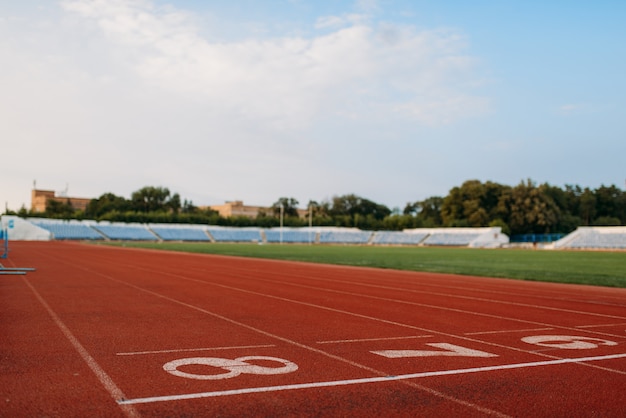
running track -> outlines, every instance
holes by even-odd
[[[68,242],[12,242],[10,256],[3,265],[38,268],[24,276],[0,276],[0,415],[8,417],[133,416],[519,416],[626,416],[626,290],[458,276],[102,247]]]

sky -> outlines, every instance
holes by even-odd
[[[296,198],[304,208],[309,201],[329,201],[335,196],[354,194],[401,211],[407,203],[444,195],[470,178],[514,186],[529,178],[539,184],[626,187],[626,1],[505,0],[262,0],[0,0],[0,202],[10,210],[29,209],[31,188],[66,192],[71,197],[96,198],[107,192],[126,197],[145,186],[165,187],[199,207],[238,199],[249,205],[271,205],[281,197]]]

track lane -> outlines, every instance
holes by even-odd
[[[359,360],[363,359],[363,363],[370,361],[372,365],[377,366],[385,374],[390,374],[396,370],[400,372],[406,371],[408,366],[415,367],[415,359],[402,359],[403,365],[396,364],[389,365],[391,361],[384,358],[374,360],[370,360],[377,357],[370,352],[365,353],[365,349],[374,346],[383,349],[391,346],[387,345],[388,341],[368,342],[354,342],[341,344],[337,344],[334,348],[330,349],[331,344],[319,344],[322,340],[321,337],[329,337],[340,336],[342,332],[341,328],[344,328],[343,333],[348,333],[353,332],[355,337],[371,337],[378,330],[385,333],[385,337],[391,338],[398,337],[406,337],[407,335],[398,335],[394,332],[398,329],[395,325],[389,323],[392,315],[396,315],[395,311],[401,313],[404,309],[406,312],[406,307],[372,306],[371,300],[366,304],[362,298],[349,298],[354,300],[344,300],[342,305],[341,298],[347,299],[347,295],[339,296],[329,296],[328,292],[318,291],[308,288],[300,288],[297,291],[292,288],[288,289],[281,288],[279,292],[287,292],[285,293],[277,293],[276,283],[267,283],[259,288],[259,282],[255,281],[244,288],[245,292],[241,290],[231,289],[229,290],[223,287],[218,287],[204,283],[194,283],[187,280],[177,280],[172,276],[170,264],[166,259],[169,258],[164,256],[147,257],[148,264],[143,264],[136,252],[131,252],[133,255],[133,262],[145,268],[149,269],[144,276],[137,277],[137,270],[131,272],[129,268],[124,268],[125,261],[118,263],[120,265],[104,265],[96,263],[90,267],[90,262],[86,263],[89,268],[93,267],[94,271],[88,274],[108,274],[114,279],[118,280],[122,278],[129,280],[137,287],[134,292],[132,287],[126,289],[129,295],[124,295],[125,291],[118,292],[112,288],[118,288],[99,280],[94,280],[93,277],[88,278],[93,282],[87,282],[83,288],[77,285],[79,280],[85,280],[85,269],[81,273],[65,271],[65,274],[71,279],[69,285],[72,291],[85,295],[86,287],[92,287],[93,293],[88,297],[84,296],[85,303],[73,302],[74,310],[65,312],[64,316],[69,322],[72,321],[72,329],[75,330],[77,335],[82,335],[88,343],[93,345],[92,349],[97,352],[98,347],[102,347],[100,344],[106,340],[105,336],[101,339],[94,338],[89,328],[89,321],[82,323],[83,319],[79,318],[79,314],[82,309],[90,305],[88,302],[100,297],[100,305],[96,304],[97,309],[95,309],[92,301],[92,313],[89,320],[100,325],[108,322],[115,321],[115,316],[122,316],[122,320],[117,319],[116,325],[112,325],[106,329],[106,333],[119,344],[122,345],[127,339],[138,342],[133,346],[140,347],[142,344],[137,343],[144,338],[135,338],[135,340],[129,337],[134,333],[138,336],[146,334],[145,338],[147,342],[153,341],[146,330],[142,329],[141,324],[137,327],[132,324],[136,321],[132,318],[142,318],[141,307],[146,303],[149,307],[152,303],[154,309],[148,309],[148,313],[145,314],[144,318],[152,317],[156,314],[159,319],[153,324],[156,326],[159,321],[163,326],[168,324],[168,317],[176,318],[180,315],[190,315],[188,309],[184,309],[184,305],[177,303],[182,309],[180,311],[176,309],[171,310],[167,303],[163,304],[164,298],[159,297],[161,303],[149,302],[148,301],[155,298],[147,297],[138,297],[138,293],[145,293],[142,288],[154,293],[161,292],[167,298],[178,300],[187,306],[190,310],[192,306],[208,311],[209,308],[216,310],[226,317],[227,313],[229,320],[231,315],[243,324],[265,330],[275,331],[280,338],[287,339],[291,339],[299,344],[307,344],[313,347],[324,347],[319,351],[340,353],[335,355],[338,357],[349,357],[353,359]],[[378,411],[387,409],[390,411],[396,411],[401,415],[403,411],[411,410],[411,408],[427,408],[423,411],[439,411],[441,414],[442,408],[446,411],[457,411],[464,412],[464,415],[470,414],[481,415],[489,411],[500,411],[505,414],[519,415],[511,405],[517,399],[523,399],[522,393],[513,389],[510,393],[498,395],[492,394],[488,401],[476,396],[476,388],[471,389],[464,383],[466,378],[458,378],[462,380],[460,382],[442,386],[446,390],[434,389],[431,382],[439,381],[439,379],[446,380],[442,377],[438,378],[428,377],[428,387],[423,386],[418,390],[396,382],[392,382],[368,386],[367,393],[375,394],[379,391],[383,391],[389,399],[394,399],[393,401],[385,400],[385,397],[377,398],[378,397],[369,398],[363,395],[365,389],[356,387],[355,388],[337,387],[333,387],[332,392],[326,389],[314,390],[296,390],[289,393],[272,393],[269,397],[265,397],[260,394],[253,394],[241,395],[247,400],[253,399],[261,405],[259,411],[269,413],[276,410],[276,405],[280,404],[285,407],[287,411],[297,411],[301,412],[306,411],[310,413],[316,409],[306,409],[303,405],[310,405],[317,404],[318,409],[326,407],[328,411],[338,411],[333,408],[342,408],[341,402],[333,406],[332,403],[326,403],[319,398],[311,398],[311,392],[323,394],[326,397],[336,397],[343,402],[347,402],[351,403],[350,398],[345,398],[343,394],[350,394],[363,402],[358,405],[354,405],[353,412],[366,412],[366,409],[360,409],[359,405],[364,405],[368,405]],[[209,404],[198,399],[194,400],[184,401],[184,403],[176,402],[172,404],[156,406],[142,406],[140,410],[143,414],[149,415],[158,411],[181,411],[187,408],[192,408],[190,410],[198,411],[210,404],[211,411],[229,411],[228,405],[230,404],[231,411],[252,411],[255,407],[251,404],[246,404],[246,406],[236,406],[230,401],[223,399],[216,401],[213,398]],[[318,303],[324,302],[324,305],[318,306],[326,306],[329,304],[337,304],[335,310],[340,311],[342,307],[344,310],[349,309],[365,309],[369,307],[369,314],[366,315],[367,311],[359,316],[353,317],[354,323],[348,324],[341,324],[341,321],[337,321],[337,317],[343,317],[347,314],[341,312],[335,312],[331,315],[324,313],[320,313],[320,308],[313,306],[303,307],[307,305],[298,304],[297,310],[289,307],[295,303],[286,300],[288,296],[298,302],[304,301],[312,306],[314,300]],[[117,376],[121,376],[125,373],[129,373],[132,375],[129,381],[133,380],[144,385],[146,380],[150,380],[144,375],[145,371],[129,371],[132,363],[124,363],[124,367],[120,366],[119,359],[114,359],[108,363],[104,362],[106,370],[110,370],[112,375]],[[197,264],[200,266],[207,261],[206,257],[202,258],[198,258],[176,257],[179,261],[184,259],[185,261],[174,268],[182,275],[197,280],[200,273],[200,279],[206,279],[206,272],[201,273],[195,271],[191,271],[190,266]],[[289,348],[280,346],[277,350],[286,350],[279,353],[285,353],[284,357],[288,357],[292,353],[298,357],[304,359],[304,364],[319,364],[315,356],[311,356],[310,350],[300,353],[293,349],[293,347]],[[329,371],[328,370],[322,371],[316,370],[315,372],[320,374],[318,381],[323,381],[323,373],[329,373],[327,377],[354,375],[354,370],[350,369],[349,374],[345,370],[334,370],[338,368],[337,363],[332,360],[328,363],[333,370]],[[46,296],[50,298],[58,309],[63,303],[62,291],[59,288],[59,294],[54,297],[53,286],[42,286],[42,294],[48,292]],[[421,335],[408,335],[415,338],[412,343],[418,342],[419,344],[413,344],[412,347],[429,347],[423,345],[439,340],[419,334]],[[454,359],[446,358],[446,366],[450,367],[455,364],[468,366],[470,364],[477,364],[475,358],[465,359]],[[426,361],[420,361],[418,370],[428,369],[429,367],[435,370],[442,370],[437,362],[438,359],[430,359]],[[206,324],[211,322],[211,326],[218,326],[205,318],[190,319],[192,320],[184,322],[188,325],[187,329],[191,332],[196,327],[192,324],[199,323]],[[237,285],[240,286],[251,278],[237,278],[237,273],[223,278],[220,273],[220,280],[226,280],[232,286],[234,280],[238,280]],[[550,407],[546,406],[543,412],[550,411],[554,412],[565,406],[580,406],[580,400],[564,404],[563,403]],[[100,317],[93,312],[105,312],[107,307],[114,307],[120,304],[111,317]],[[565,368],[570,375],[580,373],[580,366],[575,364],[559,366]],[[121,314],[131,311],[124,305],[129,305],[133,303],[136,303],[137,312],[135,313],[136,317]],[[247,376],[243,377],[239,376],[247,382],[248,387],[254,387],[253,381],[258,381],[258,376]],[[522,373],[524,381],[532,380],[538,371],[531,372],[525,371]],[[264,271],[267,267],[267,264],[257,264],[256,270],[260,278],[264,275]],[[613,364],[616,368],[623,364],[623,360],[617,359],[603,361],[602,363]],[[604,372],[595,368],[594,376],[591,380],[597,383],[601,376],[604,376]],[[373,318],[378,317],[388,322],[374,321],[381,323],[380,327],[373,325],[371,320],[365,317],[368,316]],[[272,377],[272,381],[287,381],[297,375],[282,375],[276,380]],[[273,297],[272,302],[267,302],[267,297],[263,297],[259,298],[261,291],[265,292]],[[155,364],[160,364],[169,358],[169,354],[158,359],[152,360]],[[479,361],[487,365],[492,364],[493,358],[480,358]],[[438,325],[445,326],[445,321],[439,323],[430,321],[429,325],[437,325],[437,331],[441,330]],[[274,349],[273,347],[264,347],[264,354],[272,354]],[[111,288],[111,298],[103,298],[103,292],[105,296],[109,285]],[[615,376],[612,380],[614,384],[619,384],[624,381]],[[160,338],[162,346],[163,341],[173,341],[163,335]],[[123,331],[121,337],[119,337],[119,329],[129,329],[126,335]],[[195,386],[196,381],[192,383],[186,382],[183,386],[188,387]],[[395,345],[402,340],[395,340],[394,347],[399,348],[403,347],[403,344]],[[86,261],[81,258],[76,263],[84,266]],[[106,258],[110,260],[122,260],[115,257],[107,258],[111,256],[107,253]],[[326,324],[332,323],[336,328],[331,327],[327,331]],[[538,358],[528,353],[523,353],[523,356],[529,356],[529,358]],[[267,318],[269,314],[276,314],[281,316]],[[436,336],[438,337],[448,333],[452,335],[453,333],[446,332],[440,333]],[[162,309],[160,317],[157,307],[161,305]],[[155,383],[153,387],[165,387],[161,384]],[[491,405],[498,405],[498,408],[492,409],[488,407]],[[212,266],[204,266],[205,270],[210,271]],[[110,351],[102,349],[102,358],[106,357],[104,351]],[[199,336],[195,334],[189,341],[194,340]],[[506,379],[506,373],[502,374],[503,383]],[[443,394],[448,397],[437,396],[437,392]],[[470,340],[461,338],[459,341],[467,342]],[[437,408],[431,409],[429,405],[437,405]],[[255,353],[256,349],[252,349],[247,353]],[[484,348],[482,343],[475,349]],[[399,324],[414,326],[403,322],[399,322]],[[498,353],[500,361],[504,354]],[[393,273],[387,272],[387,276],[393,276]],[[118,294],[116,303],[114,296],[117,292]],[[262,305],[263,310],[256,306],[251,305]],[[611,405],[603,405],[604,410]],[[561,388],[557,395],[563,392],[563,388]],[[492,371],[484,374],[487,375],[492,375]],[[182,334],[184,334],[184,330],[177,330]],[[298,269],[303,269],[304,267],[298,265]],[[245,340],[249,337],[245,336],[241,339]],[[372,375],[372,373],[364,373],[364,375]],[[380,300],[378,305],[384,305]],[[233,310],[233,306],[239,307],[237,309]],[[234,333],[235,334],[242,335],[242,332]],[[245,264],[248,262],[241,262],[238,264]],[[458,402],[451,402],[454,398]],[[419,317],[418,313],[412,316]],[[298,329],[298,323],[301,328],[307,329]],[[43,285],[46,283],[38,283],[38,285]],[[493,365],[501,364],[503,363],[493,363]],[[418,383],[423,384],[426,382],[421,381]],[[159,338],[154,338],[154,341],[159,340]],[[90,251],[84,251],[85,255]],[[462,337],[455,334],[454,337]],[[507,359],[515,359],[508,356]],[[260,376],[264,379],[268,376]],[[296,378],[294,382],[300,381]],[[374,402],[378,407],[372,405]],[[64,256],[58,255],[61,259]],[[573,357],[580,356],[580,353]],[[369,399],[366,402],[364,397]],[[220,283],[224,286],[224,281]],[[168,308],[163,308],[166,304]],[[498,338],[503,337],[499,334]],[[399,404],[403,407],[398,408]],[[199,315],[201,318],[205,315]],[[401,325],[400,328],[406,328]],[[167,331],[166,334],[170,332],[175,331]],[[204,352],[202,356],[207,355]],[[223,385],[225,388],[229,385]],[[118,345],[112,344],[113,347]],[[67,287],[64,291],[68,291]],[[482,335],[481,338],[486,338]],[[512,344],[508,341],[507,344]],[[116,382],[119,379],[115,378]],[[239,381],[244,383],[244,380]],[[376,401],[371,400],[376,398]],[[278,297],[283,299],[276,299]],[[467,323],[467,316],[465,319]],[[478,408],[485,408],[484,410]],[[214,259],[209,257],[213,261]],[[393,394],[396,394],[395,398]],[[318,344],[318,346],[313,345]]]
[[[247,272],[244,276],[237,273],[220,273],[220,277],[224,278],[223,283],[235,284],[239,281],[246,283],[246,287],[250,289],[252,278],[257,285],[256,289],[263,291],[260,282],[274,283],[277,289],[287,292],[286,287],[299,287],[306,288],[319,292],[333,292],[339,294],[342,301],[348,296],[349,300],[359,297],[369,298],[372,303],[380,302],[385,304],[390,302],[405,304],[409,307],[424,307],[433,309],[425,315],[431,317],[440,322],[440,326],[452,329],[458,325],[462,326],[456,332],[470,333],[487,332],[495,328],[494,321],[498,323],[504,318],[526,324],[548,327],[552,326],[569,330],[587,329],[591,333],[596,333],[599,337],[604,336],[621,338],[623,334],[616,335],[602,330],[607,324],[606,320],[618,324],[626,318],[597,312],[588,312],[578,308],[548,310],[550,318],[554,319],[554,311],[563,315],[561,319],[567,320],[569,323],[546,323],[546,309],[542,306],[517,305],[526,308],[525,310],[516,310],[503,315],[500,301],[496,301],[491,314],[486,307],[486,301],[463,298],[465,305],[461,306],[456,305],[444,299],[438,302],[436,297],[427,304],[406,298],[406,290],[395,288],[389,297],[383,297],[379,294],[371,292],[367,294],[362,292],[357,293],[334,289],[332,285],[324,286],[310,286],[302,284],[265,278]],[[476,316],[474,321],[462,320],[452,314],[463,316],[468,314]],[[193,280],[193,271],[187,268],[186,273],[189,277],[180,277],[185,280]],[[477,312],[474,304],[481,302],[481,312]],[[195,280],[205,280],[201,275],[197,275]],[[285,277],[286,273],[273,273],[272,274]],[[324,302],[331,299],[325,295]],[[534,308],[536,312],[532,312],[527,308]],[[479,327],[475,329],[466,329],[473,326]],[[216,283],[212,279],[206,282]],[[290,293],[284,293],[287,298]],[[174,276],[180,274],[172,272]],[[303,278],[298,276],[299,282]],[[518,318],[514,316],[519,313]]]
[[[391,276],[388,270],[341,266],[332,266],[304,263],[296,263],[277,260],[258,260],[272,270],[274,278],[284,278],[288,280],[318,282],[320,288],[332,287],[338,290],[370,288],[377,292],[399,292],[410,293],[418,297],[422,295],[425,300],[438,296],[451,299],[467,300],[471,303],[490,303],[506,305],[513,307],[532,307],[564,314],[579,313],[601,317],[625,318],[624,311],[626,304],[626,289],[617,289],[585,286],[472,277],[470,282],[467,277],[455,275],[394,271]],[[214,274],[239,276],[254,275],[259,271],[248,267],[246,263],[240,263],[236,257],[210,256],[218,262],[207,269],[206,264],[198,267],[201,271],[209,271]],[[575,306],[590,306],[590,311],[586,312],[570,307]],[[431,290],[434,289],[449,289],[453,292]],[[171,257],[176,257],[181,253],[168,253]],[[193,263],[189,264],[187,271],[193,270]],[[200,263],[204,255],[197,255]]]
[[[450,324],[466,324],[470,321],[464,320],[461,318],[451,318],[447,316],[443,315],[435,315],[431,314],[425,315],[423,316],[435,317],[437,320],[442,321],[443,319],[443,324],[442,324],[445,328],[445,326],[450,327]],[[390,322],[398,323],[402,324],[402,319],[392,321]],[[258,313],[254,315],[251,316],[255,317],[257,317],[260,315]],[[481,324],[485,322],[483,317],[481,321],[480,320]],[[372,309],[371,307],[367,306],[364,308],[368,309]],[[583,333],[581,334],[574,334],[577,335],[587,335]],[[232,277],[229,277],[229,280],[232,280]],[[185,278],[182,276],[178,278]],[[324,306],[322,305],[315,305],[318,306]],[[241,288],[237,290],[241,291]],[[328,302],[327,298],[325,302]],[[496,318],[499,319],[503,319],[501,318]],[[439,309],[438,306],[437,309]],[[264,295],[267,296],[269,295]],[[430,330],[425,330],[428,331]]]
[[[58,417],[71,415],[76,416],[107,417],[133,417],[132,408],[121,409],[115,404],[110,392],[101,383],[85,361],[80,356],[41,302],[32,291],[31,284],[41,278],[41,271],[22,276],[0,281],[0,365],[0,399],[2,403],[0,415],[8,417],[28,417],[41,416]]]
[[[410,383],[405,383],[412,387],[421,389],[422,391],[426,391],[427,395],[431,395],[434,394],[439,397],[458,403],[465,404],[465,402],[457,400],[450,398],[443,394],[439,394],[429,389],[425,388],[419,388],[421,386]],[[351,365],[355,365],[353,362],[344,360],[335,356],[333,356],[323,352],[320,352],[326,356],[336,360],[340,360]],[[385,375],[385,373],[380,372],[361,366],[357,365],[358,368],[364,369],[379,375]],[[492,412],[473,405],[468,405],[471,407],[479,411],[486,412]],[[103,294],[102,286],[98,290],[98,295],[101,299]],[[82,292],[83,298],[88,301],[92,299]],[[321,363],[317,360],[313,360],[311,361],[319,367]],[[336,370],[336,367],[329,367],[325,370]],[[184,305],[188,307],[194,307],[185,302]],[[75,324],[75,328],[80,328],[80,325]],[[350,372],[350,376],[354,376],[354,372]],[[295,343],[298,347],[303,345]],[[109,278],[115,281],[119,281],[120,280]],[[279,339],[285,341],[284,337]],[[171,299],[168,297],[163,297],[166,299]],[[243,383],[240,379],[239,384]],[[317,352],[320,350],[311,350]],[[321,364],[323,370],[324,369],[323,364]],[[101,276],[103,274],[98,274]],[[106,364],[106,361],[103,362]],[[91,283],[89,286],[91,287]],[[264,332],[264,334],[268,334]]]

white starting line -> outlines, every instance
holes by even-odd
[[[400,375],[321,382],[317,382],[287,385],[236,389],[232,390],[196,393],[177,395],[149,397],[132,399],[122,399],[117,401],[118,404],[123,405],[141,404],[170,401],[217,397],[247,394],[273,392],[291,390],[341,386],[394,381],[441,376],[466,374],[482,372],[536,367],[607,360],[626,358],[626,353],[589,357],[571,358],[552,360],[481,367],[461,369],[438,371],[424,372]]]
[[[146,351],[134,352],[120,352],[115,354],[118,356],[129,356],[140,355],[157,354],[170,353],[185,352],[208,351],[231,350],[239,349],[262,348],[270,348],[276,346],[272,344],[266,344],[264,345],[259,345],[237,346],[214,347],[198,348],[175,349],[161,350]]]
[[[411,336],[389,337],[372,338],[360,339],[346,339],[342,340],[322,341],[317,341],[317,344],[332,344],[355,343],[365,342],[386,341],[398,340],[411,339],[415,339],[433,337],[432,335],[415,335]]]

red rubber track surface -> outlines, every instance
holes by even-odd
[[[106,247],[67,242],[13,242],[5,267],[34,267],[38,269],[23,276],[0,276],[0,417],[135,416],[512,416],[523,417],[626,416],[626,290],[451,275],[420,273]]]

